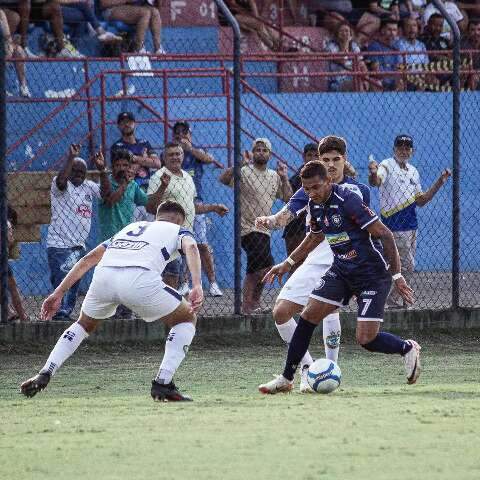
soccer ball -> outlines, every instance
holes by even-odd
[[[313,362],[308,369],[307,378],[308,383],[313,390],[317,393],[326,394],[330,393],[337,389],[341,382],[341,371],[338,365],[333,361],[323,358]]]

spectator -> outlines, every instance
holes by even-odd
[[[480,77],[478,71],[480,70],[480,20],[472,20],[469,25],[468,31],[468,35],[465,40],[462,41],[462,50],[477,50],[477,52],[466,54],[469,60],[472,68],[478,72],[469,75],[468,74],[467,85],[470,90],[478,90],[480,86]]]
[[[431,201],[440,188],[445,184],[451,174],[449,169],[444,169],[436,181],[426,192],[422,191],[419,173],[415,167],[409,163],[413,154],[413,139],[408,135],[398,135],[394,142],[394,157],[383,160],[379,165],[374,161],[369,162],[369,184],[379,188],[380,194],[381,220],[393,233],[401,260],[402,272],[407,282],[411,283],[411,277],[414,271],[417,233],[418,225],[416,211],[417,206],[422,207]],[[404,304],[402,299],[393,289],[386,304],[391,308],[403,308]]]
[[[446,10],[452,17],[458,25],[461,31],[465,31],[468,25],[468,18],[464,16],[454,1],[445,1],[441,0]],[[428,23],[430,17],[434,14],[441,14],[437,8],[434,3],[430,1],[425,9],[423,13],[423,24],[425,27]],[[450,27],[447,21],[442,17],[442,36],[452,41]]]
[[[182,169],[192,176],[196,190],[196,202],[203,202],[203,192],[202,179],[204,171],[204,165],[212,164],[218,168],[223,168],[223,165],[218,162],[209,154],[192,143],[192,132],[189,123],[185,121],[175,122],[173,129],[173,135],[174,141],[180,144],[184,152],[184,157]],[[222,296],[223,294],[216,281],[214,257],[213,252],[208,242],[207,233],[207,218],[205,214],[199,214],[195,216],[193,228],[194,233],[201,258],[203,268],[210,284],[209,293],[212,296]],[[183,294],[188,292],[188,283],[180,286],[179,291]]]
[[[179,203],[184,209],[186,214],[184,227],[193,232],[195,213],[203,213],[214,212],[221,216],[227,214],[229,209],[222,204],[214,204],[194,203],[197,196],[194,180],[187,172],[182,169],[182,165],[184,160],[184,154],[181,144],[174,142],[165,144],[163,160],[165,165],[150,178],[148,189],[149,200],[154,195],[158,195],[159,201],[166,201],[170,200]],[[179,280],[181,269],[181,261],[178,259],[169,263],[164,271],[164,282],[174,288],[178,288]]]
[[[101,42],[121,42],[123,38],[108,31],[107,31],[101,26],[88,0],[58,0],[61,6],[64,24],[68,26],[72,29],[72,38],[82,37],[86,32],[86,27],[90,28],[96,35],[97,39]]]
[[[295,250],[305,237],[306,231],[306,213],[304,212],[292,220],[284,229],[282,237],[284,239],[287,253],[289,255]],[[309,143],[304,146],[301,165],[295,174],[289,180],[293,193],[303,186],[302,185],[299,173],[303,165],[311,161],[319,159],[318,146],[316,143]],[[292,274],[301,263],[298,263],[293,266],[289,273]]]
[[[345,56],[343,59],[338,57],[329,61],[329,71],[338,74],[329,78],[329,91],[353,91],[355,86],[352,76],[346,75],[338,75],[341,73],[346,73],[354,71],[354,61],[352,56]],[[343,23],[338,25],[335,35],[335,39],[330,41],[326,47],[326,51],[333,54],[342,53],[360,53],[360,49],[356,42],[352,40],[352,29],[348,23]],[[357,57],[358,65],[358,69],[362,71],[366,71],[366,67],[362,57]],[[360,88],[363,90],[363,86]]]
[[[398,33],[398,25],[396,21],[390,20],[386,20],[382,22],[380,30],[380,39],[372,42],[368,47],[368,52],[378,52],[384,54],[376,56],[370,56],[369,61],[375,66],[372,70],[383,72],[392,72],[397,71],[401,68],[402,60],[396,51],[395,43]],[[390,77],[386,76],[381,77],[383,88],[390,91],[393,90],[399,91],[404,89],[403,82],[400,76]]]
[[[420,39],[425,45],[428,51],[449,51],[451,47],[449,40],[442,36],[443,22],[443,16],[437,13],[433,13],[429,18],[423,34]],[[429,54],[430,62],[436,62],[445,59],[447,55],[435,54]]]
[[[122,229],[133,221],[134,211],[135,206],[145,206],[148,213],[154,214],[160,201],[157,193],[148,196],[133,179],[129,178],[129,171],[133,162],[133,155],[129,150],[123,149],[118,149],[112,157],[112,172],[109,176],[106,171],[104,158],[101,152],[97,153],[95,157],[96,166],[100,173],[101,201],[99,205],[100,240],[103,241],[109,239]]]
[[[98,184],[86,179],[87,167],[86,163],[80,156],[80,145],[72,144],[69,149],[68,157],[65,164],[58,174],[53,179],[51,187],[51,222],[48,229],[47,240],[47,256],[50,273],[50,279],[53,290],[59,285],[77,261],[81,259],[86,253],[85,244],[91,228],[91,220],[94,200],[100,197],[100,189]],[[54,320],[71,320],[70,316],[74,308],[79,285],[77,282],[66,294],[63,298],[61,307],[55,316]]]
[[[135,25],[135,35],[132,47],[132,52],[140,52],[144,46],[145,37],[147,30],[151,31],[155,54],[166,54],[161,44],[161,28],[162,24],[161,20],[159,3],[153,1],[137,2],[134,0],[100,0],[100,4],[104,18],[108,21],[120,21],[129,25]]]
[[[8,272],[7,285],[8,293],[11,303],[8,307],[8,322],[17,320],[24,321],[29,320],[25,312],[22,301],[14,275],[10,265],[8,265]],[[11,221],[7,219],[7,238],[9,251],[14,248],[14,244],[15,244],[13,227]]]
[[[4,10],[0,9],[0,33],[3,35],[5,52],[7,58],[22,59],[26,57],[26,53],[21,46],[14,43],[6,14]],[[15,61],[14,66],[19,84],[19,91],[21,96],[29,98],[31,95],[27,84],[25,72],[25,63],[21,61]]]
[[[408,17],[402,22],[403,30],[403,37],[397,40],[394,45],[397,50],[403,52],[411,52],[416,54],[412,54],[404,56],[405,63],[409,65],[414,64],[427,64],[429,60],[426,47],[424,43],[418,39],[418,35],[419,29],[417,20],[412,17]]]
[[[285,203],[289,200],[293,192],[288,178],[286,164],[279,163],[276,171],[266,168],[272,152],[271,142],[266,138],[257,138],[252,145],[252,153],[245,151],[244,158],[245,165],[241,169],[240,189],[241,193],[241,235],[242,247],[245,251],[247,256],[247,271],[243,286],[243,312],[247,314],[259,312],[259,305],[263,287],[262,279],[268,268],[273,265],[270,243],[270,231],[262,227],[256,227],[255,222],[256,217],[270,215],[273,204],[276,198],[282,199]],[[220,182],[233,188],[233,167],[225,170],[219,177]]]
[[[14,22],[15,14],[19,17],[18,29],[20,36],[20,44],[26,52],[28,56],[34,56],[28,48],[28,33],[29,23],[49,22],[54,38],[53,53],[60,57],[71,57],[72,53],[65,45],[63,30],[63,19],[60,5],[57,0],[1,0],[2,8],[6,12],[10,22]],[[17,30],[10,25],[12,34]]]
[[[161,161],[149,141],[143,139],[137,138],[135,134],[136,126],[136,121],[133,112],[121,112],[117,118],[117,126],[121,134],[121,138],[114,143],[110,150],[112,159],[118,150],[124,149],[129,150],[132,154],[132,162],[129,173],[146,194],[152,171],[161,168]],[[138,221],[141,220],[153,220],[153,215],[151,218],[142,205],[135,208],[134,219]]]
[[[234,15],[243,31],[255,33],[268,49],[274,50],[278,48],[279,44],[278,36],[274,29],[268,27],[260,17],[259,9],[256,0],[226,0],[225,3]],[[220,9],[218,15],[220,25],[229,25]]]
[[[464,0],[456,2],[458,7],[464,12],[468,13],[469,21],[469,26],[471,22],[480,22],[480,0]]]

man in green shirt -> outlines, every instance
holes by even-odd
[[[139,186],[136,182],[129,177],[129,169],[132,162],[132,153],[124,148],[116,151],[112,158],[112,173],[109,175],[106,171],[104,158],[101,152],[97,153],[95,157],[95,163],[97,168],[100,172],[100,181],[101,199],[99,206],[100,242],[110,238],[129,224],[133,222],[134,206],[145,206],[148,213],[155,214],[161,198],[157,191],[153,194],[148,196]]]

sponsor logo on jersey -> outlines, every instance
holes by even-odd
[[[317,283],[315,286],[316,291],[317,289],[321,289],[325,284],[325,281],[322,277]]]
[[[327,234],[326,237],[327,240],[330,245],[333,246],[339,245],[350,241],[350,239],[347,233],[345,232],[341,232],[337,234]]]
[[[336,257],[342,260],[350,260],[358,256],[356,250],[353,249],[348,252],[344,254],[336,254]]]
[[[140,250],[149,244],[147,243],[149,242],[120,239],[116,239],[111,242],[111,243],[108,248],[111,248],[127,250]]]
[[[364,291],[359,295],[364,296],[373,296],[377,294],[377,291]]]

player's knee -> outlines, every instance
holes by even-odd
[[[274,307],[273,310],[273,317],[275,321],[275,323],[280,325],[286,323],[292,316],[290,310],[285,305],[283,302],[277,302]]]
[[[377,333],[373,333],[368,331],[358,331],[357,329],[356,334],[356,340],[358,344],[365,348],[365,346],[375,339]]]
[[[83,316],[78,320],[77,324],[78,322],[84,329],[88,334],[91,334],[97,327],[100,321],[92,319],[88,317]]]

